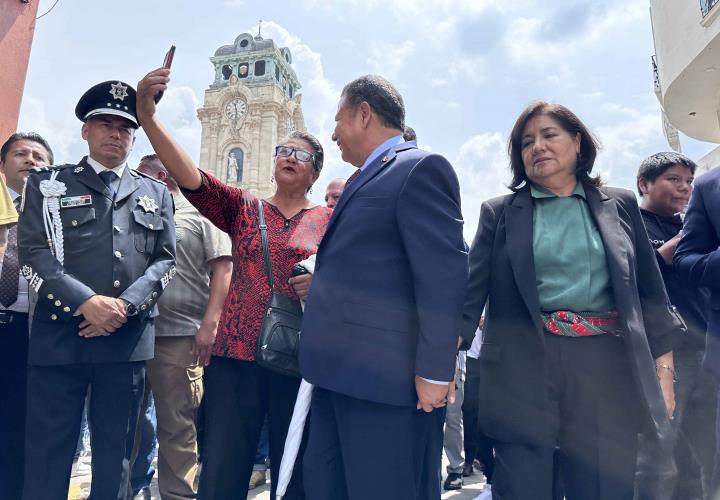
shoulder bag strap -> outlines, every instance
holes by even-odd
[[[264,263],[265,271],[271,291],[274,291],[274,283],[269,248],[267,232],[267,226],[265,220],[262,200],[258,198],[259,220],[260,224],[259,226],[262,242]]]

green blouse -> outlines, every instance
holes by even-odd
[[[572,194],[566,197],[560,197],[539,185],[529,184],[534,203],[533,220],[533,249],[536,280],[541,310],[545,312],[564,310],[576,312],[606,312],[614,308],[614,304],[603,242],[589,209],[583,184],[578,182]]]

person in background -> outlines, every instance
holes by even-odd
[[[444,490],[458,490],[463,488],[463,468],[464,464],[463,453],[463,439],[464,431],[462,413],[464,398],[464,388],[466,376],[466,351],[459,351],[457,355],[457,362],[455,376],[455,401],[447,404],[443,442],[444,451],[449,463],[446,469],[447,475],[443,485]]]
[[[567,500],[632,500],[639,431],[658,438],[667,434],[674,409],[672,349],[685,328],[675,309],[671,307],[633,192],[603,186],[600,178],[591,176],[598,145],[582,121],[565,106],[540,101],[530,104],[517,119],[508,140],[513,193],[483,202],[477,231],[470,253],[470,275],[461,329],[467,345],[474,339],[479,319],[485,310],[485,325],[479,359],[480,383],[479,412],[480,427],[494,440],[495,462],[491,495],[497,500],[550,500],[553,496],[553,463],[557,446],[559,469]]]
[[[166,500],[179,500],[196,497],[195,478],[198,471],[196,416],[203,394],[203,368],[209,365],[222,310],[227,294],[232,272],[231,245],[229,237],[215,226],[182,196],[178,184],[157,156],[153,154],[143,156],[136,170],[166,184],[175,204],[176,250],[176,276],[158,302],[159,314],[156,321],[155,357],[147,363],[147,380],[154,396],[157,419],[159,489],[161,497]]]
[[[7,232],[7,244],[0,268],[0,352],[5,353],[4,379],[0,393],[0,500],[16,500],[22,497],[24,457],[24,437],[26,414],[29,298],[27,280],[21,275],[18,258],[17,225],[12,225]],[[9,189],[10,205],[15,210],[13,203],[19,207],[24,183],[32,168],[52,164],[54,160],[52,151],[46,140],[36,133],[17,132],[11,135],[0,148],[0,168]],[[42,223],[35,230],[42,231]],[[5,224],[11,220],[3,220],[0,224]]]
[[[673,152],[664,152],[651,155],[642,162],[637,173],[637,188],[641,198],[640,209],[665,285],[671,303],[677,307],[687,326],[687,333],[673,349],[674,365],[678,375],[675,387],[675,412],[671,431],[664,445],[674,452],[675,469],[672,466],[672,456],[657,447],[643,448],[637,473],[638,493],[637,500],[690,499],[709,499],[711,478],[714,467],[717,380],[702,368],[710,298],[708,289],[688,283],[673,269],[672,260],[682,235],[683,217],[692,192],[696,164],[684,155]]]
[[[346,179],[338,178],[331,181],[327,186],[325,196],[326,207],[333,209],[337,204],[344,190],[346,183]]]
[[[153,148],[190,203],[220,229],[229,234],[233,244],[233,274],[212,351],[211,361],[205,372],[205,431],[202,468],[198,496],[202,500],[242,499],[246,497],[262,425],[267,415],[268,424],[272,481],[271,498],[275,497],[276,485],[286,437],[301,379],[283,375],[258,365],[255,358],[258,334],[272,292],[266,277],[259,226],[260,203],[265,215],[275,292],[293,300],[306,298],[311,280],[311,275],[291,277],[292,266],[316,253],[333,211],[314,204],[306,195],[320,174],[324,158],[323,148],[317,139],[308,133],[295,131],[275,147],[274,175],[276,191],[268,198],[261,200],[248,191],[225,184],[208,173],[201,171],[162,126],[155,114],[155,94],[168,88],[170,70],[158,69],[151,72],[139,83],[138,110],[140,120]],[[284,499],[291,500],[304,498],[301,453]]]
[[[696,180],[684,220],[683,233],[673,258],[673,265],[680,278],[695,286],[708,289],[710,293],[710,307],[707,313],[706,345],[703,366],[716,377],[720,377],[720,197],[720,170],[716,167],[701,176]],[[716,451],[715,468],[712,479],[710,497],[717,495],[720,489],[720,419],[716,419]]]

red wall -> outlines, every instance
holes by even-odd
[[[0,134],[0,145],[16,130],[18,118],[23,92],[34,31],[39,0],[31,0],[27,3],[17,0],[0,0],[0,69]]]

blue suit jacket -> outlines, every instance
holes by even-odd
[[[466,287],[468,261],[463,239],[458,180],[453,169],[443,157],[418,150],[414,144],[404,143],[388,150],[369,165],[347,188],[336,207],[318,251],[313,283],[304,314],[300,348],[301,371],[306,380],[321,387],[360,399],[402,406],[415,406],[417,399],[414,382],[415,375],[438,381],[452,380],[455,368],[455,357],[460,316]]]
[[[697,286],[707,287],[711,291],[710,311],[708,311],[708,328],[706,341],[705,366],[720,377],[720,202],[720,168],[715,168],[697,179],[685,219],[682,237],[673,260],[675,267],[679,274]]]

